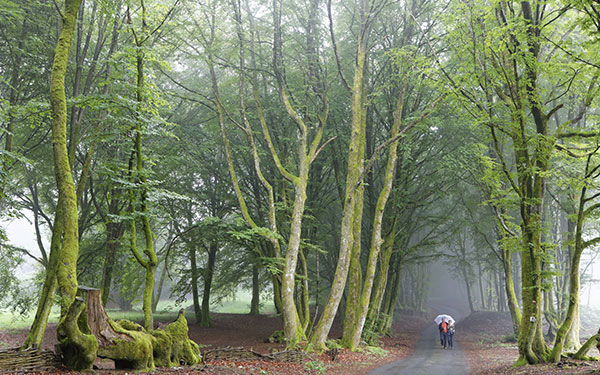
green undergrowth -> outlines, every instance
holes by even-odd
[[[310,361],[305,363],[304,368],[305,372],[309,373],[310,374],[325,374],[327,369],[327,366],[322,362],[318,360],[313,360],[315,361]]]
[[[385,356],[390,352],[378,346],[369,346],[369,345],[365,347],[365,353],[370,354],[368,355],[373,355],[381,357]]]

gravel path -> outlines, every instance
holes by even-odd
[[[394,362],[370,372],[369,375],[466,375],[470,374],[469,364],[460,346],[460,334],[458,331],[454,337],[454,350],[445,350],[440,345],[439,332],[437,326],[433,323],[427,326],[422,332],[414,352],[412,356],[405,359]],[[461,318],[454,309],[437,309],[453,316],[457,321]]]

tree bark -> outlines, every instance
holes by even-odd
[[[325,348],[325,341],[335,317],[345,287],[350,261],[350,254],[353,244],[353,225],[356,212],[355,207],[357,200],[355,196],[356,190],[361,183],[360,179],[364,166],[364,159],[360,157],[364,154],[364,143],[366,127],[365,120],[365,94],[364,90],[366,67],[366,60],[368,48],[368,35],[371,28],[367,25],[366,14],[366,3],[361,1],[361,28],[359,34],[354,71],[354,78],[352,90],[352,126],[348,154],[348,164],[346,182],[346,189],[344,198],[340,234],[340,244],[338,260],[330,292],[321,317],[318,322],[310,341],[315,350],[321,350]]]
[[[202,311],[201,306],[199,301],[198,280],[198,272],[196,256],[196,246],[194,243],[190,243],[190,241],[186,241],[186,245],[188,246],[188,253],[190,261],[191,279],[192,294],[194,310],[195,320],[195,324],[201,324],[202,320]]]
[[[210,243],[208,250],[208,259],[206,267],[204,269],[204,285],[202,303],[202,312],[201,317],[200,326],[205,327],[211,327],[212,323],[210,317],[210,296],[211,290],[217,251],[218,251],[218,245],[214,241]]]
[[[259,269],[257,265],[253,263],[252,270],[252,292],[251,307],[249,315],[256,316],[260,315],[260,296],[259,273]]]

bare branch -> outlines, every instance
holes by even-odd
[[[314,161],[316,158],[326,145],[337,138],[337,136],[334,136],[328,140],[323,144],[319,147],[319,148],[315,153],[310,162],[310,163],[314,162]]]

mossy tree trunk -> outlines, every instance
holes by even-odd
[[[364,203],[364,186],[360,185],[356,190],[353,216],[352,239],[352,247],[350,253],[350,261],[348,279],[348,285],[344,308],[343,333],[341,342],[344,347],[352,348],[352,327],[357,326],[362,287],[363,280],[361,259],[362,243],[361,239],[362,227],[362,222]],[[364,160],[364,151],[360,158]]]
[[[573,356],[574,358],[582,360],[587,360],[592,359],[587,355],[594,345],[600,352],[600,329],[597,334],[589,338]],[[596,361],[600,358],[595,358]]]
[[[361,340],[362,333],[367,316],[376,269],[380,251],[383,240],[381,235],[383,222],[383,216],[388,199],[391,192],[396,170],[398,156],[397,149],[399,141],[395,140],[389,147],[388,154],[388,159],[384,175],[383,187],[380,193],[376,203],[372,227],[371,243],[367,263],[364,283],[358,291],[359,299],[358,304],[352,307],[356,310],[356,317],[353,325],[348,325],[344,324],[344,336],[348,341],[344,343],[352,350],[356,350]],[[402,117],[405,97],[405,93],[407,85],[405,80],[401,78],[401,85],[396,104],[390,138],[397,138],[402,124]],[[360,238],[355,238],[355,241],[360,242]]]
[[[280,97],[288,115],[298,129],[297,167],[297,176],[290,173],[281,162],[270,137],[267,132],[263,132],[277,168],[283,177],[293,184],[294,190],[294,201],[291,214],[289,235],[281,281],[282,310],[284,323],[284,334],[289,346],[293,346],[300,340],[306,338],[303,327],[307,326],[309,316],[305,317],[306,324],[299,323],[299,314],[294,300],[295,276],[300,248],[302,229],[302,221],[306,203],[309,172],[312,164],[318,153],[329,111],[329,105],[325,87],[325,82],[320,74],[317,44],[317,19],[320,0],[311,0],[309,7],[309,13],[306,25],[306,52],[309,69],[308,73],[310,85],[320,104],[315,124],[306,124],[310,117],[304,118],[296,111],[287,91],[284,74],[281,46],[281,11],[279,1],[273,0],[273,68],[278,85]],[[308,140],[310,131],[308,125],[312,125],[316,128],[312,140]],[[304,288],[303,293],[309,292]]]
[[[61,13],[62,24],[70,29],[71,25],[74,29],[60,34],[56,52],[66,53],[66,57],[60,56],[58,61],[55,55],[55,64],[60,61],[54,73],[54,64],[50,85],[50,97],[53,116],[53,150],[55,157],[57,152],[66,154],[64,160],[61,154],[60,164],[61,168],[69,167],[69,173],[61,172],[61,181],[68,181],[69,187],[63,190],[62,197],[59,187],[59,196],[52,231],[50,250],[45,279],[35,317],[23,347],[41,347],[48,319],[53,303],[58,284],[57,275],[61,266],[58,260],[62,258],[66,225],[72,232],[71,223],[65,224],[65,220],[73,220],[73,214],[77,221],[78,209],[89,174],[91,159],[94,152],[94,146],[90,147],[84,161],[76,190],[72,172],[75,147],[67,151],[66,130],[66,97],[64,87],[64,78],[70,50],[81,2],[66,1],[65,8],[69,10]],[[65,206],[66,201],[70,210],[74,206],[70,199],[63,201],[65,194],[71,194],[72,188],[75,202],[75,212],[64,214]],[[64,134],[57,133],[56,137],[61,139],[54,142],[54,132],[61,126],[54,122],[64,123]],[[77,252],[78,254],[79,226],[77,222],[76,231]],[[7,145],[12,146],[12,133],[8,134]],[[61,303],[61,315],[66,314],[65,304]],[[115,42],[113,41],[109,55],[114,51]],[[74,8],[78,9],[72,14],[68,13]],[[69,244],[73,241],[69,233]],[[63,137],[65,151],[62,149]],[[55,159],[55,169],[58,164]],[[89,90],[90,83],[86,82]],[[65,104],[59,103],[65,100]],[[98,56],[95,55],[95,62]]]
[[[521,313],[514,287],[512,267],[512,250],[500,243],[504,273],[504,285],[506,293],[508,305],[515,335],[518,335],[521,318]]]
[[[379,267],[374,284],[374,286],[366,322],[370,325],[370,330],[375,330],[377,326],[377,321],[380,316],[382,305],[388,284],[389,273],[390,269],[390,263],[394,247],[399,220],[395,215],[392,220],[393,220],[392,228],[386,236],[383,242],[383,256],[380,256]]]
[[[58,246],[57,262],[55,271],[58,288],[60,294],[61,318],[57,327],[57,337],[62,349],[65,362],[69,367],[78,370],[90,368],[96,355],[97,343],[94,337],[81,332],[77,327],[77,319],[82,310],[81,303],[76,302],[77,284],[77,273],[76,269],[79,247],[78,230],[77,197],[67,149],[66,125],[66,101],[64,84],[70,48],[73,38],[77,14],[82,0],[66,0],[64,9],[61,14],[62,25],[54,57],[50,81],[50,98],[52,118],[52,137],[55,174],[59,198],[60,207],[57,211],[60,215],[62,226],[62,231],[58,232],[60,225],[56,225],[55,231],[57,236],[62,236],[62,246]],[[50,292],[51,288],[46,289]]]
[[[142,147],[142,135],[147,126],[142,119],[147,104],[145,96],[145,44],[152,33],[148,29],[146,14],[146,8],[144,0],[140,0],[142,15],[141,13],[142,28],[139,34],[131,25],[130,29],[136,46],[136,93],[135,98],[137,103],[133,147],[129,167],[129,175],[136,188],[130,190],[130,206],[132,216],[130,226],[130,250],[138,262],[145,270],[145,282],[142,303],[144,315],[144,327],[151,330],[153,326],[152,306],[156,266],[158,261],[154,247],[154,236],[150,224],[148,204],[148,189],[146,176],[147,172],[144,167]],[[137,245],[136,220],[141,221],[145,243],[142,253]]]
[[[64,84],[70,47],[73,38],[76,16],[82,0],[66,0],[64,12],[61,14],[62,26],[55,53],[50,82],[50,96],[52,116],[52,136],[55,172],[59,198],[62,229],[62,243],[57,270],[58,286],[61,296],[61,315],[64,316],[75,298],[77,288],[76,265],[78,253],[78,231],[77,202],[74,182],[68,156],[66,138],[66,101]],[[61,228],[58,224],[57,229]]]
[[[125,227],[122,222],[116,222],[108,216],[106,219],[106,245],[105,247],[106,251],[102,273],[101,288],[101,296],[103,305],[106,305],[109,297],[113,276],[115,262],[120,244],[121,239],[124,233]],[[118,215],[120,210],[120,199],[116,196],[117,192],[114,188],[111,192],[111,196],[108,211],[110,215]]]
[[[278,233],[275,202],[275,196],[273,186],[263,175],[259,154],[251,127],[246,115],[245,92],[245,39],[243,35],[240,3],[232,2],[236,24],[236,30],[240,47],[240,65],[239,88],[240,111],[243,129],[248,139],[252,153],[254,168],[262,186],[267,191],[268,215],[269,228],[273,234]],[[245,198],[242,193],[235,169],[233,155],[225,125],[225,110],[221,101],[216,73],[214,66],[212,50],[215,37],[216,20],[213,7],[211,15],[210,34],[205,47],[208,51],[206,61],[209,68],[212,92],[215,97],[215,105],[230,177],[233,187],[243,218],[250,227],[256,229],[258,225],[250,214]],[[278,264],[276,272],[272,273],[273,299],[277,313],[282,313],[281,282],[281,268]],[[260,122],[264,133],[268,135],[265,117],[260,104],[256,69],[253,70],[252,77],[253,94]],[[268,256],[275,259],[282,259],[281,245],[277,236],[269,235],[265,237],[269,244],[266,248],[268,252]],[[254,48],[254,35],[252,17],[249,17],[250,27],[251,61],[254,68],[256,67]],[[252,14],[248,8],[247,14]]]
[[[360,179],[364,166],[364,158],[360,156],[364,154],[366,125],[364,89],[369,36],[371,24],[367,22],[367,4],[363,0],[360,7],[360,28],[355,61],[351,108],[352,112],[352,122],[351,137],[348,152],[348,163],[342,214],[342,219],[340,231],[340,243],[338,261],[332,282],[330,292],[321,317],[318,322],[311,337],[310,342],[315,350],[325,349],[325,343],[343,294],[350,264],[351,252],[354,242],[353,232],[356,212],[355,207],[357,203],[357,189],[361,184]]]
[[[595,196],[587,197],[587,186],[585,182],[581,188],[577,209],[577,214],[574,246],[571,258],[571,263],[569,271],[569,280],[568,309],[564,320],[558,329],[550,356],[551,361],[555,362],[559,361],[566,341],[570,331],[574,328],[573,326],[577,319],[579,311],[580,279],[580,264],[583,251],[588,247],[596,243],[600,242],[600,237],[593,238],[587,241],[583,240],[584,228],[584,224],[587,217],[600,207],[600,203],[588,205],[594,200]],[[586,165],[584,173],[584,181],[588,181],[592,180],[600,168],[600,164],[593,166],[592,161],[593,154],[591,152],[587,157]]]

